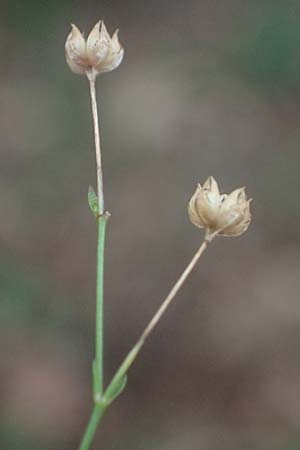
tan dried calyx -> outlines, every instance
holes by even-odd
[[[229,194],[220,194],[217,182],[213,177],[209,177],[204,184],[203,187],[199,184],[188,205],[188,211],[191,222],[197,227],[206,229],[206,236],[208,240],[217,234],[225,236],[236,236],[240,235],[246,231],[251,221],[250,204],[251,199],[247,199],[244,187],[235,190]]]
[[[77,26],[72,24],[72,29],[66,40],[65,49],[66,60],[71,70],[77,74],[84,74],[93,73],[95,76],[101,73],[111,71],[119,66],[123,58],[124,50],[119,42],[117,29],[111,38],[104,23],[104,22],[100,20],[95,24],[86,41]]]

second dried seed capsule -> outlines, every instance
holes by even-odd
[[[188,211],[191,222],[197,227],[206,229],[207,236],[218,234],[226,236],[238,236],[246,231],[251,221],[250,204],[251,200],[247,199],[245,192],[245,188],[240,188],[235,190],[229,194],[220,194],[217,182],[213,177],[209,177],[204,184],[203,187],[199,184],[188,205]]]

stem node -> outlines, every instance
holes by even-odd
[[[108,220],[111,216],[111,214],[107,211],[103,213],[97,215],[96,218],[98,220],[105,219],[103,220]]]

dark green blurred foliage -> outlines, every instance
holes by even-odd
[[[258,15],[256,15],[247,26],[248,30],[234,44],[235,48],[231,57],[233,66],[241,76],[261,89],[265,90],[268,94],[275,94],[283,96],[289,93],[291,94],[293,89],[299,90],[300,68],[299,47],[300,49],[300,11],[299,4],[287,2],[282,5],[276,2],[266,2],[266,6],[263,1]]]

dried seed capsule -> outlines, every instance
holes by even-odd
[[[248,200],[245,193],[245,188],[240,188],[235,190],[230,194],[220,194],[217,182],[213,177],[209,177],[204,184],[203,187],[199,184],[188,205],[188,211],[191,222],[197,227],[206,229],[208,235],[213,234],[218,234],[226,236],[238,236],[246,231],[251,221],[250,204],[251,199]]]
[[[95,76],[101,73],[112,71],[120,65],[124,55],[124,50],[120,44],[118,37],[118,31],[117,29],[111,38],[103,21],[99,20],[95,25],[89,35],[86,41],[78,28],[74,25],[72,25],[72,29],[66,41],[65,48],[66,60],[71,70],[77,74],[82,74],[93,73]]]

